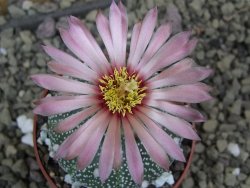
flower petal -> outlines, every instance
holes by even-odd
[[[127,15],[126,8],[122,3],[122,1],[120,1],[118,5],[119,8],[121,12],[122,18],[122,50],[121,55],[122,53],[122,58],[121,58],[123,63],[121,64],[124,66],[126,62],[126,56],[127,40],[128,24],[128,19]]]
[[[155,55],[145,66],[142,71],[144,71],[141,73],[146,73],[147,77],[145,78],[148,78],[156,72],[162,69],[163,68],[168,66],[180,60],[188,55],[192,52],[196,45],[197,41],[196,39],[191,39],[193,40],[188,41],[191,33],[189,32],[183,32],[176,35],[169,40],[168,41]]]
[[[80,171],[81,170],[85,168],[89,165],[90,165],[98,149],[105,132],[109,123],[109,121],[104,121],[101,126],[100,124],[93,132],[85,145],[81,149],[80,155],[78,156],[77,161],[77,167]],[[112,169],[112,165],[111,163],[111,167]],[[105,178],[104,176],[103,178]],[[113,160],[112,161],[113,163]]]
[[[172,74],[172,75],[160,80],[150,82],[149,85],[152,88],[160,88],[168,86],[178,85],[191,84],[201,81],[211,75],[213,71],[211,69],[202,67],[193,67],[189,69],[178,73],[176,74]]]
[[[171,66],[167,68],[160,73],[153,77],[149,79],[149,82],[158,80],[166,78],[166,77],[174,75],[187,70],[191,68],[192,67],[196,66],[196,65],[193,59],[189,58],[185,58]]]
[[[156,25],[158,10],[157,12],[157,8],[153,8],[148,12],[143,21],[142,24],[136,47],[134,54],[131,60],[131,61],[128,62],[129,65],[134,66],[138,64],[149,42],[153,34]]]
[[[57,126],[56,126],[54,130],[60,133],[68,131],[74,128],[78,125],[84,120],[88,117],[92,115],[98,111],[99,109],[95,106],[91,106],[93,107],[86,108],[66,118],[59,122]]]
[[[171,157],[180,161],[185,162],[185,158],[183,153],[180,148],[170,136],[149,118],[140,112],[138,110],[136,113],[137,115],[148,129],[149,132],[152,136],[162,147]]]
[[[120,120],[116,126],[115,141],[115,147],[114,160],[113,167],[114,169],[118,169],[121,165],[122,161],[122,155],[121,140],[121,123]]]
[[[141,60],[140,61],[139,65],[139,69],[147,63],[154,55],[160,48],[165,42],[169,37],[172,31],[172,25],[168,23],[167,24],[161,25],[157,30],[153,36],[151,41],[150,42],[148,47]]]
[[[135,183],[140,184],[141,184],[143,177],[143,164],[139,149],[136,143],[133,132],[131,128],[131,126],[127,119],[123,118],[122,121],[124,133],[125,141],[126,157],[129,171]]]
[[[169,168],[169,161],[167,156],[164,150],[156,141],[147,131],[144,127],[144,125],[133,117],[134,116],[128,115],[128,119],[133,129],[138,136],[146,150],[149,155],[152,159],[154,161],[160,166],[166,170],[170,169]]]
[[[177,102],[192,103],[198,103],[203,102],[209,100],[213,99],[212,98],[208,93],[208,92],[210,89],[210,87],[209,87],[205,84],[199,82],[195,84],[186,85],[182,85],[171,87],[164,88],[155,90],[152,91],[151,94],[152,99],[159,100],[164,100]]]
[[[115,1],[112,1],[112,3],[110,7],[109,16],[110,27],[111,35],[114,49],[115,62],[116,66],[122,66],[124,63],[122,58],[125,56],[122,54],[123,50],[123,43],[122,45],[123,39],[123,33],[122,20],[122,16],[121,12],[119,8],[116,4]]]
[[[200,140],[199,136],[197,134],[193,129],[191,125],[187,122],[183,120],[173,116],[166,113],[160,112],[155,110],[155,109],[143,107],[140,107],[139,110],[155,122],[159,123],[160,125],[165,127],[172,132],[184,138],[190,139],[193,140]]]
[[[89,106],[94,104],[99,103],[99,101],[92,97],[88,96],[74,96],[76,97],[72,97],[72,99],[62,100],[51,100],[47,102],[43,102],[36,107],[33,111],[36,115],[37,114],[45,116],[49,116],[53,115],[68,112],[77,109]],[[55,98],[57,97],[53,97],[51,98]]]
[[[92,82],[97,79],[97,76],[95,72],[90,69],[86,67],[85,69],[77,68],[77,69],[69,64],[61,64],[55,61],[51,61],[47,63],[47,64],[50,70],[58,74],[63,75],[69,76],[77,78],[91,82]],[[93,74],[90,73],[93,72]]]
[[[153,107],[162,111],[166,111],[168,113],[186,120],[190,122],[204,122],[206,119],[200,112],[190,107],[182,105],[180,105],[165,101],[149,100],[148,102],[147,100],[147,105]]]
[[[116,128],[119,123],[117,117],[113,116],[108,127],[104,140],[101,151],[99,162],[99,175],[102,182],[103,183],[106,181],[110,174],[111,174],[114,161],[115,147],[115,138]]]
[[[96,41],[93,37],[92,35],[83,23],[82,21],[75,17],[71,16],[70,15],[69,22],[69,33],[74,41],[77,43],[82,50],[83,51],[87,52],[86,55],[95,62],[96,65],[100,66],[101,70],[105,71],[104,67],[109,67],[109,64],[106,58]]]
[[[110,61],[113,62],[114,62],[114,49],[111,34],[109,26],[109,22],[107,18],[99,11],[97,15],[96,20],[97,29],[103,41],[109,55]]]
[[[135,24],[132,31],[131,39],[130,50],[128,60],[128,62],[132,62],[132,59],[134,55],[138,41],[139,36],[142,24],[140,21],[139,23]]]
[[[94,94],[95,92],[96,86],[91,85],[86,83],[81,82],[70,79],[65,78],[60,76],[51,75],[47,74],[35,74],[37,75],[32,75],[31,78],[37,85],[46,89],[55,91],[72,93],[85,94]]]
[[[66,148],[67,150],[67,154],[63,157],[68,160],[73,159],[82,153],[86,145],[91,138],[92,137],[96,138],[95,137],[94,133],[96,133],[96,135],[99,131],[98,128],[101,127],[105,127],[106,125],[106,119],[108,115],[108,114],[106,111],[102,110],[100,111],[99,111],[94,115],[83,125],[78,129],[74,132],[79,132],[81,133],[76,136],[74,136],[74,139],[70,146],[71,147]],[[66,139],[69,139],[69,143],[71,141],[70,136]]]
[[[75,41],[67,30],[63,29],[59,29],[60,34],[63,41],[68,48],[79,58],[84,62],[93,70],[99,74],[102,72],[102,65],[101,67],[97,64],[89,57],[88,52],[85,48],[83,50],[82,48],[79,44],[79,42]]]
[[[54,62],[60,63],[58,64],[63,64],[64,66],[68,66],[73,68],[71,69],[77,70],[82,73],[84,77],[91,79],[93,79],[96,77],[96,73],[92,70],[89,68],[84,64],[77,59],[66,53],[58,49],[48,45],[47,46],[43,46],[43,48],[48,55],[56,61]]]

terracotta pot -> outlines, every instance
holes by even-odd
[[[35,113],[34,117],[33,128],[33,137],[34,147],[34,151],[39,167],[41,171],[48,183],[51,188],[57,188],[56,184],[52,178],[48,173],[42,163],[42,156],[39,155],[37,141],[37,121],[38,117]],[[183,181],[186,176],[191,164],[195,148],[196,142],[194,141],[192,141],[191,148],[189,155],[187,159],[185,167],[181,175],[177,181],[175,183],[172,188],[177,188],[181,185]],[[48,91],[44,91],[42,95],[42,97],[45,97],[47,95]]]

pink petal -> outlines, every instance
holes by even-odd
[[[171,24],[164,24],[159,27],[153,36],[151,41],[150,42],[148,47],[141,60],[140,61],[139,65],[139,69],[147,63],[154,55],[160,48],[165,42],[169,37],[172,31],[172,27]]]
[[[186,58],[176,63],[163,71],[155,76],[149,79],[149,82],[157,80],[160,80],[166,78],[166,77],[174,75],[187,70],[191,68],[192,67],[196,66],[196,65],[193,59],[189,58]]]
[[[132,62],[132,57],[133,59],[136,48],[140,32],[142,24],[141,23],[140,21],[139,23],[138,23],[134,25],[131,37],[130,51],[129,53],[128,62]]]
[[[73,110],[89,106],[93,104],[99,103],[99,101],[92,97],[88,96],[74,96],[76,97],[72,97],[72,99],[63,100],[59,100],[55,99],[56,100],[51,100],[48,102],[43,102],[36,107],[33,111],[36,115],[37,114],[45,116],[48,116],[62,113],[69,112]],[[56,97],[51,97],[54,98]]]
[[[166,77],[166,78],[155,81],[154,81],[149,84],[151,88],[160,88],[168,86],[178,85],[191,84],[201,81],[211,75],[213,71],[211,69],[202,67],[194,67],[185,71]]]
[[[191,125],[187,122],[183,120],[173,116],[166,113],[161,112],[154,110],[156,109],[150,108],[140,107],[140,109],[139,110],[155,122],[159,123],[160,125],[165,127],[169,130],[177,135],[181,136],[181,137],[193,140],[200,140],[199,136],[197,134],[193,129]]]
[[[127,13],[126,11],[126,7],[122,4],[121,0],[118,5],[121,12],[122,18],[122,59],[121,57],[123,64],[122,64],[124,67],[126,60],[126,55],[127,39],[128,23]]]
[[[107,60],[99,46],[96,41],[93,37],[92,35],[83,23],[78,18],[71,16],[69,20],[69,33],[74,41],[77,43],[82,50],[83,51],[87,52],[86,55],[91,59],[104,71],[105,71],[104,67],[109,67],[109,64]]]
[[[96,21],[97,29],[103,41],[109,55],[111,63],[112,62],[114,62],[114,48],[113,46],[111,34],[109,26],[109,22],[107,18],[100,12],[98,12],[96,19]]]
[[[89,57],[88,52],[85,48],[83,50],[82,48],[79,44],[79,42],[75,41],[70,34],[69,31],[63,29],[59,29],[60,33],[61,36],[63,41],[68,48],[79,58],[83,61],[93,70],[99,74],[102,72],[102,66],[100,67]]]
[[[122,41],[123,43],[123,37],[122,17],[120,9],[118,7],[114,1],[112,1],[112,3],[110,7],[109,18],[110,24],[110,28],[112,39],[114,49],[115,63],[118,66],[122,66],[124,63],[122,58],[125,56],[122,54],[123,50],[123,46]]]
[[[91,79],[93,79],[96,77],[96,73],[81,62],[77,59],[62,51],[58,49],[51,46],[43,46],[43,48],[48,55],[52,58],[58,63],[65,65],[63,66],[68,66],[73,68],[71,69],[77,70],[81,73],[82,73],[84,77]]]
[[[147,105],[164,111],[173,115],[181,118],[186,120],[190,122],[202,122],[206,120],[206,118],[198,111],[190,107],[182,105],[175,104],[170,102],[164,101],[151,100],[147,102]]]
[[[188,41],[191,33],[189,32],[183,32],[176,35],[169,40],[156,54],[146,65],[143,69],[143,73],[147,73],[147,77],[148,79],[151,75],[165,67],[166,67],[180,60],[190,54],[193,50],[196,45],[197,41],[196,39],[191,39],[193,40]]]
[[[109,121],[105,120],[102,124],[97,127],[97,129],[93,130],[93,131],[90,137],[85,145],[81,149],[80,154],[77,159],[77,167],[80,171],[81,170],[85,168],[89,165],[91,164],[92,160],[93,160],[101,142],[102,138],[103,137],[109,123]],[[111,163],[111,167],[112,169],[112,165]],[[106,178],[105,176],[102,178]],[[113,158],[112,161],[113,163]]]
[[[47,96],[44,98],[37,100],[33,102],[35,105],[38,105],[43,103],[56,101],[65,100],[70,100],[75,98],[75,96],[69,95],[67,96],[56,96],[50,97],[52,96]]]
[[[120,123],[122,122],[119,121],[116,126],[115,141],[115,145],[114,160],[113,167],[114,169],[118,169],[121,165],[122,161],[122,155],[121,140],[121,127]]]
[[[149,132],[152,136],[162,147],[171,157],[180,161],[185,162],[185,158],[183,153],[180,148],[170,136],[156,124],[149,118],[140,112],[137,111],[136,113],[141,120],[145,125],[148,128]]]
[[[70,116],[59,122],[55,129],[54,130],[59,133],[68,131],[74,128],[78,125],[84,120],[88,117],[94,114],[99,109],[95,106],[91,106],[93,107],[86,108]]]
[[[76,131],[76,132],[80,132],[80,135],[74,136],[74,139],[71,145],[67,148],[67,152],[64,158],[69,160],[72,159],[73,159],[82,153],[89,140],[93,137],[95,137],[94,133],[95,133],[99,132],[99,128],[102,127],[106,127],[107,121],[108,113],[103,110],[102,110],[100,111],[99,111],[93,116],[83,125],[77,130]],[[69,139],[71,136],[68,138],[70,143],[71,140]]]
[[[151,38],[155,28],[157,19],[157,15],[158,13],[157,8],[153,8],[155,9],[152,9],[148,12],[143,21],[142,24],[139,36],[136,47],[135,52],[131,60],[131,61],[128,62],[129,65],[134,66],[138,64],[149,42]]]
[[[198,103],[213,99],[212,98],[208,92],[210,89],[210,87],[209,87],[205,84],[199,82],[195,84],[186,85],[182,85],[171,87],[154,90],[152,92],[152,96],[151,94],[152,99],[159,100],[164,100],[177,102],[192,103]]]
[[[114,160],[115,144],[115,138],[116,128],[119,123],[118,119],[117,118],[113,116],[108,127],[105,137],[102,147],[99,162],[99,175],[102,182],[103,183],[105,182],[110,175],[111,174]]]
[[[95,72],[88,68],[84,69],[77,69],[69,64],[68,65],[64,64],[61,64],[55,61],[50,61],[52,62],[48,62],[48,66],[50,70],[56,73],[61,75],[65,75],[77,78],[84,80],[86,80],[90,82],[92,82],[97,79],[98,75]],[[93,72],[93,74],[90,73]]]
[[[167,156],[164,150],[156,141],[147,131],[144,127],[144,125],[133,117],[134,116],[128,115],[128,119],[133,129],[138,136],[141,141],[147,152],[154,162],[155,162],[160,166],[166,170],[169,168],[169,161]]]
[[[32,75],[31,78],[37,85],[46,89],[55,91],[72,93],[85,94],[94,94],[95,92],[96,86],[91,85],[86,83],[81,82],[70,79],[65,78],[60,76],[51,75],[47,74],[35,74],[37,75]]]
[[[141,184],[143,177],[143,164],[139,149],[136,143],[133,132],[131,128],[131,126],[127,120],[128,119],[123,118],[122,121],[124,133],[125,141],[126,157],[129,171],[135,183],[140,184]]]

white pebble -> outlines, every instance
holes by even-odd
[[[3,55],[7,55],[7,52],[5,48],[0,48],[0,54]]]
[[[55,152],[58,150],[59,146],[60,145],[56,144],[54,146],[53,144],[52,150]]]
[[[21,115],[17,117],[17,124],[20,129],[21,129],[22,133],[31,133],[33,130],[33,120],[29,118],[28,119],[25,115]]]
[[[29,1],[30,0],[25,0],[22,5],[22,7],[24,10],[28,10],[33,6],[33,2]]]
[[[142,182],[141,188],[147,188],[149,184],[149,182],[145,180]]]
[[[238,176],[240,173],[240,168],[235,168],[232,172],[233,175]]]
[[[45,139],[45,144],[50,147],[51,147],[51,140],[48,138]]]
[[[25,134],[23,137],[22,135],[21,142],[27,145],[29,145],[33,147],[34,146],[33,141],[33,134],[32,133],[29,133]]]
[[[162,174],[162,176],[165,182],[169,184],[169,185],[173,185],[175,183],[174,178],[172,174],[173,173],[165,172]]]
[[[79,188],[83,186],[84,186],[84,184],[79,182],[74,182],[71,187],[72,188]]]
[[[175,143],[179,145],[180,143],[180,138],[176,137],[175,137],[172,139],[176,142]]]
[[[99,177],[99,170],[100,169],[96,168],[93,173],[93,174],[95,178]]]
[[[163,177],[162,176],[158,178],[157,178],[155,182],[156,187],[162,187],[164,185],[165,181]]]
[[[229,143],[228,147],[227,148],[228,150],[233,156],[238,157],[240,154],[240,149],[238,144],[234,143]]]

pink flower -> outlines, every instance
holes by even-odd
[[[129,52],[127,58],[127,36],[128,22],[125,8],[120,2],[118,6],[113,2],[110,8],[109,20],[99,11],[96,20],[97,28],[107,50],[107,53],[103,52],[90,32],[80,20],[70,16],[68,29],[60,29],[61,37],[68,48],[75,54],[77,58],[51,46],[44,46],[44,50],[53,60],[48,63],[49,68],[58,75],[44,74],[32,75],[33,82],[46,89],[59,92],[57,96],[47,97],[38,101],[34,113],[46,116],[64,113],[77,109],[82,110],[66,118],[58,124],[55,131],[64,132],[73,129],[85,119],[90,118],[64,141],[56,154],[56,158],[73,159],[77,157],[77,163],[78,169],[84,169],[91,163],[100,145],[102,138],[105,137],[101,149],[99,164],[99,173],[101,181],[105,182],[112,170],[120,167],[122,161],[121,146],[121,137],[125,137],[125,146],[126,160],[130,174],[135,182],[139,184],[143,179],[143,161],[135,139],[136,135],[140,140],[153,161],[166,170],[169,166],[168,156],[180,161],[186,161],[180,148],[162,128],[164,127],[175,134],[188,139],[199,140],[199,136],[191,126],[190,122],[201,122],[206,120],[201,113],[185,104],[202,102],[212,98],[208,93],[210,89],[206,84],[200,82],[211,74],[211,70],[195,64],[193,60],[187,57],[193,50],[197,44],[197,39],[190,39],[191,32],[182,32],[170,38],[171,32],[171,23],[164,24],[155,30],[157,18],[157,8],[151,9],[142,21],[134,25]]]

